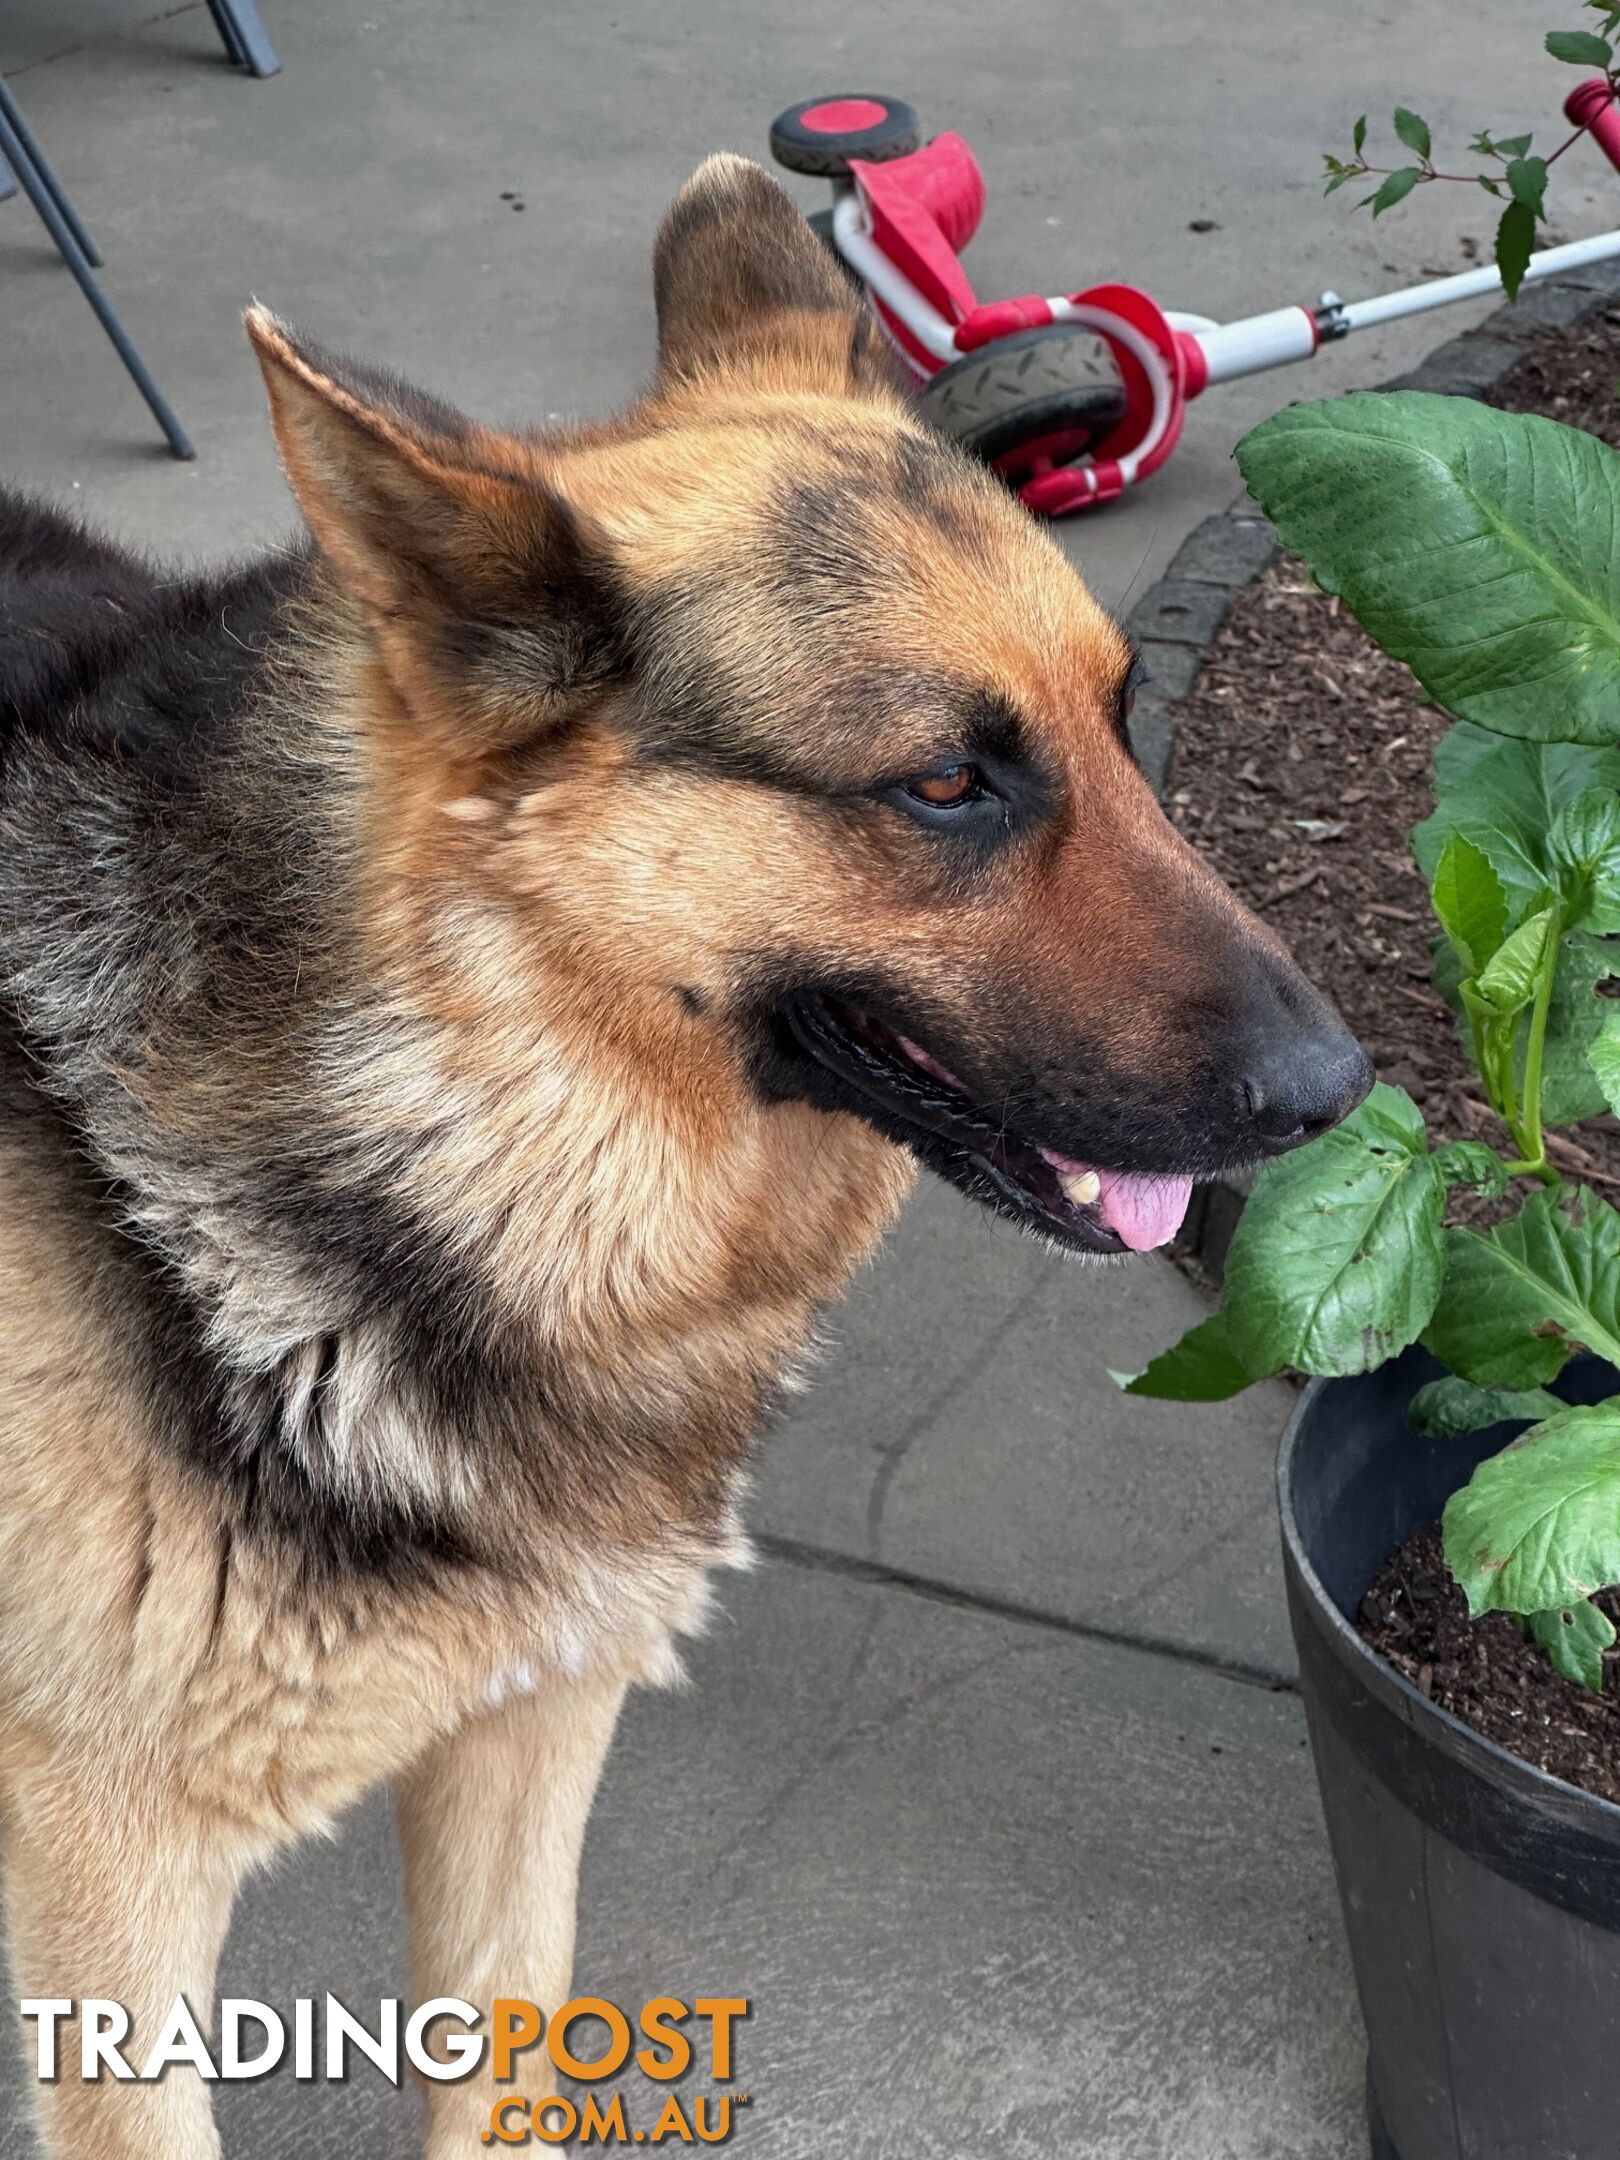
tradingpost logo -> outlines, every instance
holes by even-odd
[[[487,2012],[459,1998],[433,1998],[404,2016],[398,1999],[384,1999],[370,2022],[329,1995],[295,2001],[290,2021],[269,2004],[241,1997],[222,2000],[209,2039],[183,1996],[176,1997],[150,2043],[138,2053],[128,2008],[110,1999],[24,1999],[19,2014],[35,2028],[35,2072],[43,2082],[66,2077],[146,2082],[186,2064],[207,2082],[252,2080],[278,2073],[299,2082],[343,2082],[355,2058],[364,2058],[395,2086],[409,2070],[440,2084],[465,2080],[487,2067],[499,2093],[481,2136],[484,2146],[720,2144],[728,2141],[750,2096],[728,2089],[734,2084],[735,2026],[750,2013],[746,1997],[654,1997],[632,2015],[602,1997],[574,1997],[550,2016],[525,1998],[495,1998]],[[554,2089],[558,2077],[589,2089],[577,2100]],[[587,2020],[606,2030],[606,2041],[576,2032]],[[61,2028],[77,2021],[79,2046],[72,2048]],[[683,2079],[691,2082],[680,2094],[668,2089]]]

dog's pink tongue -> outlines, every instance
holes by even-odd
[[[1071,1201],[1092,1205],[1105,1225],[1132,1251],[1147,1251],[1168,1242],[1180,1227],[1189,1204],[1193,1180],[1185,1175],[1125,1173],[1078,1163],[1042,1149],[1058,1174]],[[1095,1192],[1087,1195],[1084,1188],[1094,1182]]]
[[[1147,1251],[1170,1241],[1182,1224],[1189,1204],[1193,1180],[1185,1175],[1152,1175],[1098,1170],[1099,1193],[1096,1205],[1102,1219],[1132,1251]]]

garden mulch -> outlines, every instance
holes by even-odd
[[[1172,819],[1227,881],[1287,942],[1306,973],[1332,996],[1384,1079],[1405,1088],[1424,1110],[1432,1136],[1506,1140],[1486,1102],[1449,1010],[1431,986],[1430,944],[1437,931],[1406,834],[1429,810],[1432,753],[1451,722],[1426,701],[1406,668],[1381,653],[1338,600],[1318,591],[1300,562],[1283,555],[1239,595],[1179,710],[1167,805]],[[1427,1527],[1393,1556],[1358,1613],[1360,1633],[1427,1696],[1512,1753],[1601,1797],[1620,1802],[1620,1655],[1611,1655],[1601,1695],[1563,1679],[1505,1614],[1475,1622],[1443,1561],[1438,1526]],[[1502,409],[1540,413],[1592,432],[1620,450],[1620,305],[1573,326],[1539,329],[1486,399]],[[1603,1116],[1548,1136],[1557,1167],[1620,1200],[1620,1122]],[[1452,1194],[1453,1217],[1476,1221],[1501,1210],[1464,1191]],[[1597,1599],[1620,1624],[1620,1593]]]
[[[1337,600],[1319,592],[1300,563],[1284,555],[1238,597],[1179,713],[1167,804],[1171,817],[1226,880],[1286,941],[1309,976],[1326,990],[1367,1048],[1382,1078],[1405,1088],[1424,1109],[1433,1135],[1503,1140],[1446,1007],[1430,985],[1430,942],[1435,933],[1425,885],[1407,847],[1407,830],[1430,811],[1429,774],[1433,750],[1450,721],[1426,702],[1406,668],[1382,654]],[[1540,329],[1488,400],[1505,409],[1540,412],[1589,430],[1620,450],[1620,306],[1575,326]],[[1603,1116],[1549,1137],[1549,1153],[1564,1172],[1620,1199],[1620,1123]],[[1479,1214],[1478,1202],[1459,1194],[1457,1213]]]

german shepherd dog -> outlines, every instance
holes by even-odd
[[[1330,1125],[1365,1092],[1368,1064],[1320,995],[1165,822],[1127,744],[1133,654],[1051,543],[993,478],[913,417],[871,319],[773,181],[741,158],[716,157],[683,189],[657,238],[655,385],[622,419],[552,434],[503,434],[249,312],[280,450],[313,542],[215,577],[166,576],[42,506],[0,501],[0,1798],[15,1992],[124,2003],[137,2045],[183,1992],[201,2017],[243,1873],[391,1780],[403,1839],[415,1997],[566,1997],[580,1838],[626,1686],[669,1679],[714,1565],[743,1557],[737,1505],[754,1435],[830,1300],[900,1205],[918,1161],[1057,1247],[1085,1256],[1162,1243],[1198,1176],[1285,1149]],[[147,2083],[63,2077],[39,2089],[45,2149],[58,2160],[203,2160],[219,2151],[204,2083],[189,2070]],[[427,2093],[434,2160],[473,2151],[495,2095],[481,2075]]]

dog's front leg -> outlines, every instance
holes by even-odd
[[[172,1794],[134,1784],[106,1765],[95,1779],[42,1770],[12,1789],[6,1823],[5,1874],[14,1990],[23,1999],[96,1999],[121,2005],[129,2013],[130,2035],[118,2052],[137,2073],[182,1994],[203,2033],[209,2026],[216,1971],[241,1866],[222,1844],[180,1818]],[[57,2028],[57,2077],[34,2087],[47,2160],[217,2160],[219,2149],[207,2087],[193,2068],[177,2065],[150,2081],[118,2077],[109,2057],[92,2080],[82,2076],[81,2024],[65,2023]]]
[[[457,1996],[487,2011],[496,1996],[530,2001],[548,2014],[567,1998],[573,1954],[578,1863],[586,1822],[623,1697],[620,1679],[542,1677],[537,1689],[477,1716],[433,1748],[396,1787],[396,1805],[404,1849],[413,1999]],[[523,2090],[522,2082],[496,2087],[488,2057],[468,2080],[428,2085],[428,2160],[461,2160],[477,2149],[497,2099]]]

